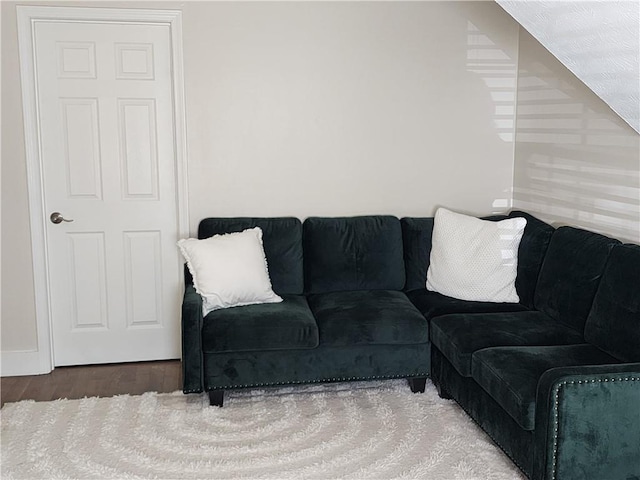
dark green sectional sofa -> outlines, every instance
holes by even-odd
[[[202,301],[187,276],[182,315],[184,393],[209,392],[211,404],[222,406],[224,390],[290,384],[392,378],[407,378],[413,392],[424,391],[425,380],[429,375],[443,397],[453,398],[481,426],[530,479],[640,479],[640,247],[572,227],[555,228],[521,211],[487,218],[492,221],[517,216],[528,219],[519,250],[516,286],[521,302],[513,304],[463,301],[425,290],[434,219],[375,216],[340,218],[308,218],[302,223],[296,218],[207,218],[199,224],[198,238],[261,226],[272,285],[283,303],[246,306],[214,311],[202,318]]]

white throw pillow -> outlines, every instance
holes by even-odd
[[[191,238],[178,241],[178,246],[187,263],[195,289],[203,298],[203,315],[217,309],[261,303],[279,303],[283,299],[273,292],[262,242],[262,231],[258,226],[241,232],[217,235],[201,240]]]
[[[455,213],[440,207],[436,213],[434,223],[431,252],[426,285],[426,289],[459,299],[473,301],[518,303],[519,299],[515,286],[518,261],[518,250],[527,220],[523,218],[507,219],[495,222]]]

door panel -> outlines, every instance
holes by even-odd
[[[118,99],[121,154],[123,173],[123,198],[129,199],[142,198],[157,200],[158,196],[158,182],[156,140],[156,122],[155,103],[153,99]]]
[[[170,32],[169,25],[65,22],[40,22],[35,24],[35,51],[44,190],[44,204],[46,213],[59,212],[71,222],[47,223],[47,245],[54,358],[55,366],[65,365],[179,358],[179,315],[181,264],[175,244],[179,234],[177,209],[174,119],[171,74]]]
[[[162,311],[159,307],[163,304],[162,281],[161,231],[141,232],[124,232],[125,278],[127,313],[127,323],[128,327],[162,325]]]
[[[67,233],[68,268],[67,272],[69,283],[69,299],[71,303],[71,332],[88,328],[99,329],[108,329],[107,296],[106,266],[104,232],[94,233]]]
[[[98,108],[98,102],[96,98],[83,99],[79,98],[60,98],[64,147],[63,158],[67,176],[66,180],[68,197],[80,197],[101,199],[102,195],[100,159]]]

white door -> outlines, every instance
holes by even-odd
[[[37,22],[34,27],[36,87],[40,131],[44,210],[47,217],[46,242],[54,366],[180,358],[180,300],[181,268],[175,243],[179,235],[176,186],[176,152],[172,90],[170,31],[168,25],[107,23]],[[52,219],[48,218],[56,212],[66,220]]]

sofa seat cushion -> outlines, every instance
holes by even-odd
[[[384,345],[405,344],[418,344],[428,342],[428,323],[402,292],[386,290],[366,290],[337,292],[309,295],[308,299],[310,307],[316,319],[319,331],[320,346],[336,346],[378,344]]]
[[[421,288],[407,292],[407,296],[416,307],[425,317],[428,321],[437,316],[452,314],[475,313],[492,313],[524,311],[528,309],[520,303],[500,303],[468,301],[455,298],[443,295],[437,292],[430,291],[425,288]]]
[[[452,364],[461,375],[467,377],[471,377],[471,359],[474,352],[488,347],[515,346],[565,345],[585,343],[582,334],[554,320],[541,312],[531,311],[520,312],[477,314],[458,314],[441,316],[433,319],[430,326],[432,343]]]
[[[213,353],[239,351],[301,349],[315,348],[318,344],[318,328],[304,295],[282,295],[283,302],[278,303],[251,305],[212,311],[204,318],[202,332],[202,344],[204,353]]]
[[[533,430],[535,426],[535,407],[538,382],[543,373],[552,368],[573,366],[617,364],[619,361],[594,346],[587,344],[565,346],[555,346],[505,347],[489,348],[475,352],[472,359],[472,378],[525,430]]]

